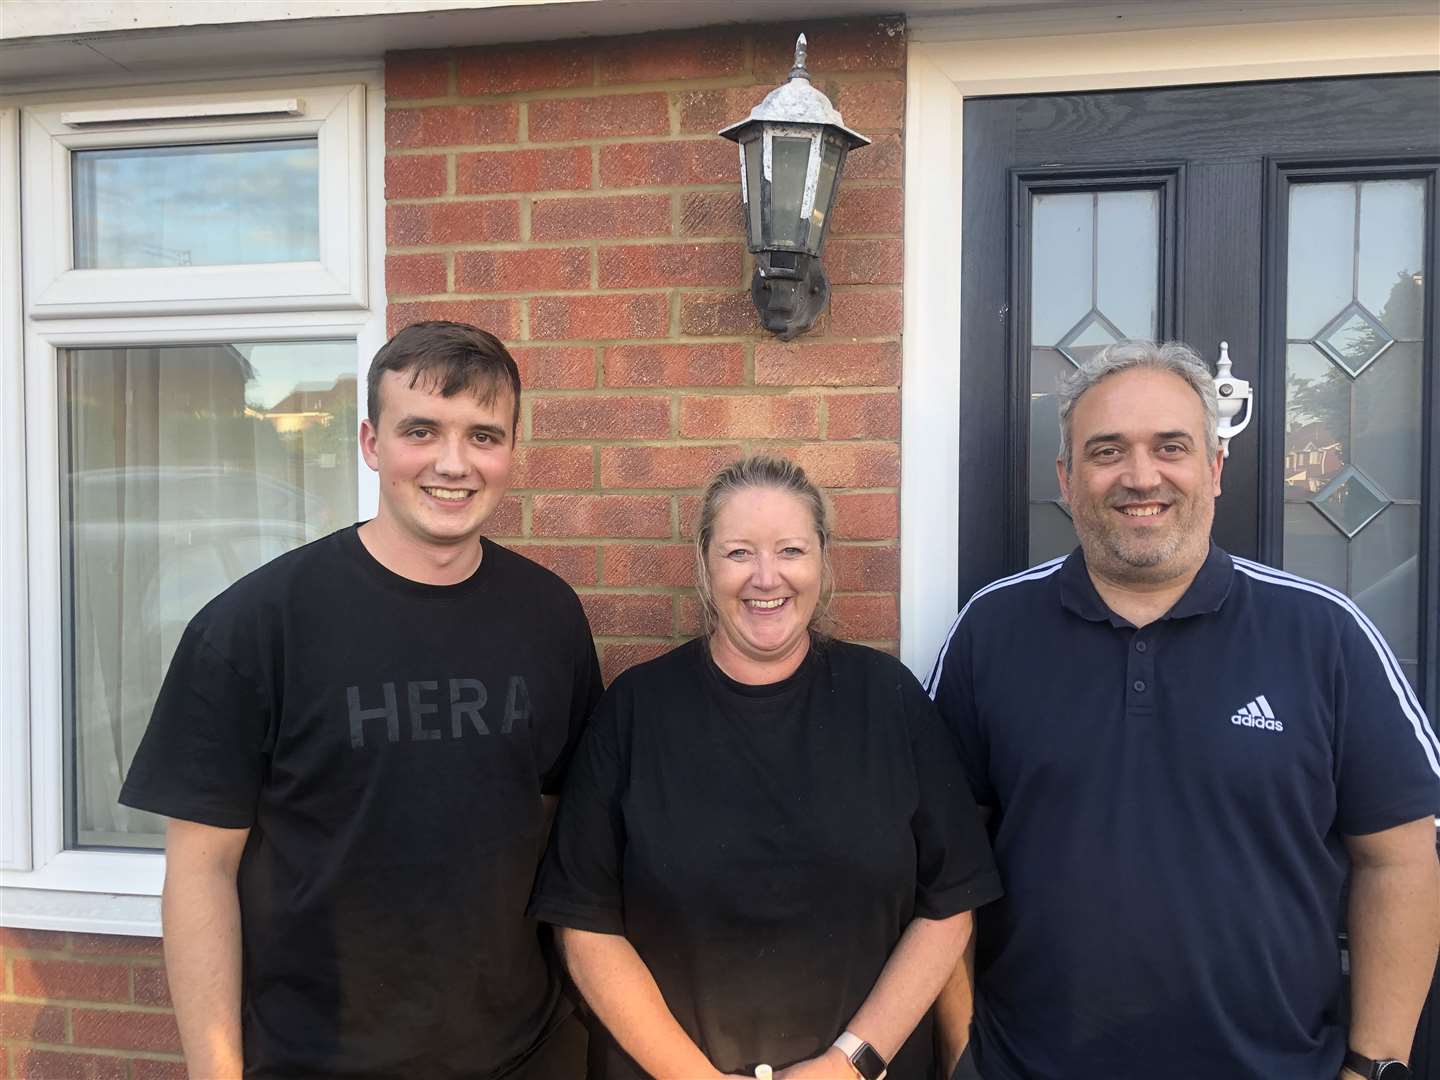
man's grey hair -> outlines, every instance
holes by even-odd
[[[1141,368],[1169,372],[1185,380],[1201,400],[1205,417],[1205,444],[1208,458],[1213,459],[1219,450],[1218,427],[1218,396],[1213,375],[1205,361],[1189,345],[1176,341],[1158,343],[1146,340],[1127,340],[1110,345],[1062,379],[1058,392],[1060,433],[1059,456],[1068,475],[1074,462],[1071,429],[1074,409],[1085,393],[1107,377],[1126,371]]]

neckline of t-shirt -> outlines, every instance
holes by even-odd
[[[495,546],[483,536],[479,538],[482,549],[482,557],[474,572],[464,580],[454,584],[442,585],[416,581],[390,570],[373,556],[357,534],[362,521],[340,532],[341,545],[365,574],[382,586],[408,595],[436,599],[456,599],[471,596],[487,578],[487,567],[492,564]]]
[[[738,681],[726,674],[714,660],[707,641],[702,637],[694,640],[699,652],[699,662],[721,691],[742,698],[766,701],[783,697],[807,683],[813,678],[817,662],[818,649],[814,641],[798,667],[791,675],[774,683],[750,684]]]

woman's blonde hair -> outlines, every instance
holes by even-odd
[[[717,614],[707,557],[719,511],[730,496],[744,489],[770,489],[787,493],[801,500],[809,511],[819,541],[822,570],[820,596],[809,623],[810,632],[822,638],[828,636],[832,628],[830,603],[834,590],[834,579],[830,556],[832,525],[828,500],[797,463],[777,456],[758,454],[748,456],[725,467],[712,478],[702,497],[695,529],[695,550],[697,590],[700,601],[704,635],[708,638],[717,626]]]

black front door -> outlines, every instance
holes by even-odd
[[[1056,379],[1102,346],[1121,338],[1179,338],[1213,362],[1226,341],[1236,375],[1253,383],[1255,421],[1231,443],[1216,515],[1215,535],[1225,549],[1328,583],[1353,597],[1383,631],[1432,718],[1440,704],[1440,373],[1436,360],[1437,177],[1440,173],[1440,76],[1405,75],[971,100],[964,107],[959,602],[987,581],[1069,550],[1076,541],[1056,483]],[[1440,1066],[1426,1015],[1417,1064]]]

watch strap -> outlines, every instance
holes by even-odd
[[[1344,1067],[1369,1080],[1409,1080],[1412,1074],[1405,1064],[1397,1059],[1371,1059],[1353,1050],[1347,1048],[1344,1063]]]
[[[844,1054],[857,1074],[865,1080],[884,1080],[888,1070],[888,1063],[869,1043],[848,1030],[843,1032],[832,1044]]]

